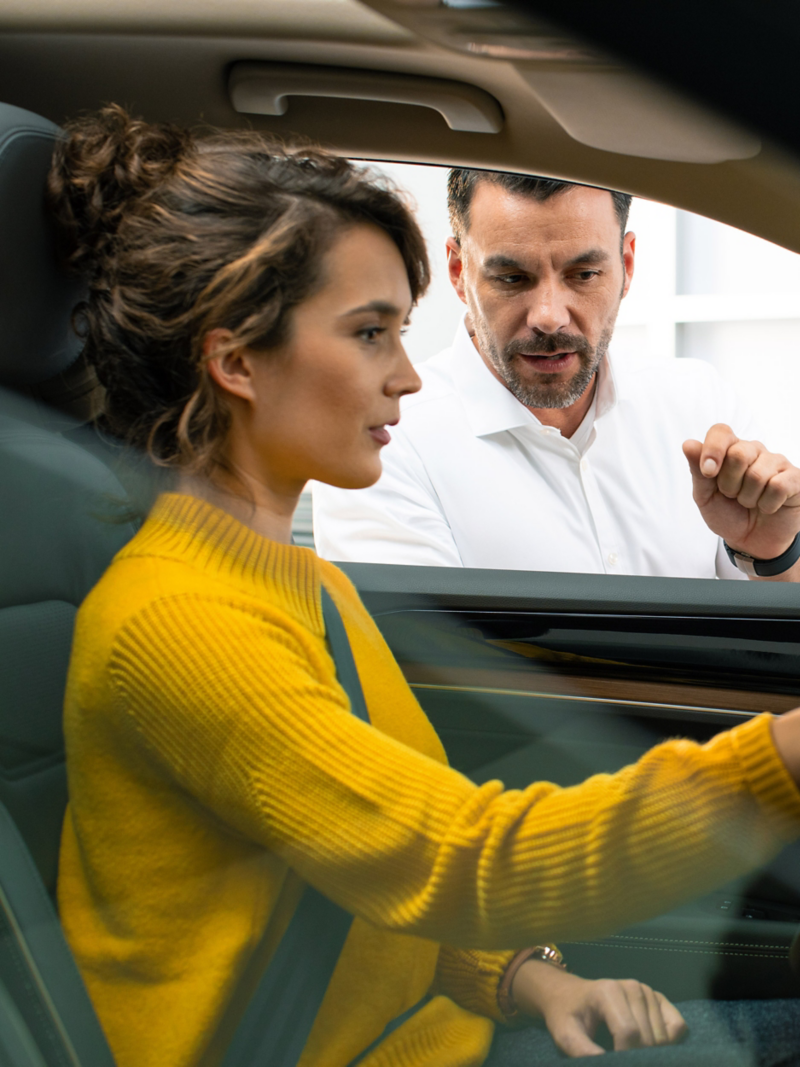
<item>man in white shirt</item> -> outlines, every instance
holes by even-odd
[[[447,242],[450,279],[468,310],[451,348],[417,366],[423,389],[402,401],[402,420],[382,454],[383,475],[373,487],[356,491],[314,486],[314,536],[320,555],[337,560],[491,568],[696,577],[749,577],[766,580],[800,580],[800,470],[759,444],[748,413],[710,365],[695,360],[611,361],[607,354],[620,302],[631,286],[636,235],[625,232],[630,196],[567,183],[480,171],[456,170],[450,173],[448,199],[454,236]]]

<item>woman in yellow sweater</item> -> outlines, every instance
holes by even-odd
[[[56,153],[48,194],[75,268],[89,280],[89,299],[81,313],[89,355],[106,387],[109,426],[175,472],[174,490],[160,496],[139,533],[117,558],[79,611],[65,709],[70,801],[63,834],[58,893],[64,927],[120,1067],[188,1067],[205,1062],[221,1017],[257,947],[278,944],[305,884],[356,916],[300,1061],[303,1067],[505,1067],[560,1058],[546,1033],[504,1028],[510,1018],[540,1015],[568,1055],[597,1055],[593,1029],[605,1019],[618,1048],[670,1043],[685,1031],[681,1016],[663,997],[637,982],[587,982],[547,962],[544,942],[603,934],[676,904],[765,861],[800,832],[800,719],[759,717],[703,745],[678,740],[656,747],[634,766],[568,789],[538,782],[519,792],[493,782],[478,787],[448,767],[441,744],[351,584],[337,568],[291,542],[291,515],[309,478],[354,488],[374,483],[401,397],[420,385],[400,341],[403,325],[429,278],[423,239],[398,196],[340,160],[310,149],[286,150],[253,132],[198,138],[176,129],[133,122],[117,107],[72,126]],[[353,649],[372,725],[352,714],[326,643],[321,604],[323,586],[338,607]],[[416,1005],[418,1009],[381,1039],[387,1024]]]

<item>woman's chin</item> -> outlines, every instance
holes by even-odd
[[[317,475],[315,480],[338,488],[349,489],[361,489],[370,487],[378,481],[382,472],[382,466],[377,455],[372,463],[364,464],[344,470],[328,471],[321,475]]]

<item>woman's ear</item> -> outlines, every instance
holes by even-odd
[[[226,393],[248,401],[255,401],[255,391],[248,351],[245,347],[229,348],[234,336],[230,330],[217,327],[206,335],[203,345],[203,360],[214,383]]]

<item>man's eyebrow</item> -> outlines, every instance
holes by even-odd
[[[353,316],[364,313],[371,312],[383,315],[390,316],[405,315],[402,309],[388,302],[379,300],[375,300],[355,308],[343,313],[342,318]]]
[[[485,258],[483,266],[486,269],[509,268],[521,270],[523,269],[517,261],[511,257],[501,253],[496,253]]]
[[[576,256],[564,265],[566,269],[580,264],[589,266],[594,265],[599,265],[608,261],[610,257],[607,251],[601,248],[591,249]]]
[[[594,248],[580,253],[563,265],[566,270],[578,265],[599,265],[608,261],[610,257],[608,252],[601,248]],[[510,269],[525,272],[529,270],[512,257],[502,253],[496,253],[487,257],[483,264],[485,269]]]

